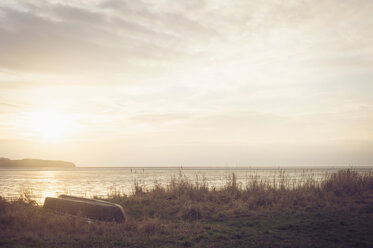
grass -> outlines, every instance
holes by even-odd
[[[225,186],[220,189],[210,189],[204,179],[191,183],[184,177],[173,178],[167,186],[154,185],[151,189],[147,190],[138,183],[134,183],[134,195],[128,196],[117,192],[108,196],[106,200],[120,204],[124,207],[128,220],[125,224],[98,222],[88,222],[82,218],[65,215],[58,215],[45,211],[26,195],[15,201],[0,200],[0,247],[373,247],[373,173],[361,175],[351,170],[344,170],[334,174],[326,175],[324,180],[320,182],[311,178],[294,188],[285,177],[274,182],[262,182],[258,180],[251,180],[244,186],[238,184],[234,173],[229,177]]]

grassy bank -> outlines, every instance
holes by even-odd
[[[134,195],[129,196],[118,194],[112,194],[105,199],[122,205],[127,213],[128,221],[124,224],[97,222],[89,223],[85,219],[64,215],[58,215],[45,211],[32,200],[24,198],[11,202],[0,200],[0,247],[373,247],[373,174],[360,175],[353,171],[348,170],[329,175],[321,184],[311,178],[304,185],[293,188],[288,188],[289,182],[285,179],[274,184],[253,180],[244,186],[238,186],[234,174],[229,179],[225,187],[218,190],[210,189],[204,181],[192,184],[183,177],[172,179],[167,187],[155,186],[148,192],[138,184],[134,185]]]

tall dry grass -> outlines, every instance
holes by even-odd
[[[194,183],[182,176],[172,178],[167,186],[155,185],[150,190],[136,182],[134,186],[134,194],[130,196],[116,192],[108,196],[107,200],[120,204],[125,208],[130,218],[139,219],[157,218],[164,219],[174,219],[186,221],[202,219],[210,219],[214,220],[228,216],[246,215],[254,212],[278,209],[286,210],[317,207],[329,207],[337,204],[352,195],[371,195],[373,191],[373,176],[371,172],[363,175],[351,170],[343,170],[333,174],[325,174],[323,180],[317,180],[311,177],[296,186],[290,182],[284,173],[277,177],[272,181],[263,181],[257,178],[252,178],[243,185],[237,182],[237,176],[233,173],[228,177],[225,186],[218,189],[209,187],[206,179],[197,176]]]

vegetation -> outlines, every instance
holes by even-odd
[[[167,187],[156,185],[151,190],[146,190],[136,182],[134,186],[134,194],[130,196],[114,193],[105,199],[123,205],[129,220],[124,224],[87,221],[83,218],[57,214],[45,211],[27,196],[11,202],[0,200],[0,247],[7,247],[373,247],[373,174],[361,175],[354,171],[347,170],[329,175],[321,183],[311,179],[298,187],[289,187],[290,183],[285,179],[271,184],[252,179],[246,186],[238,186],[234,173],[229,179],[225,187],[218,190],[209,188],[205,181],[192,184],[182,176],[171,180]]]
[[[33,168],[31,169],[38,168],[71,168],[75,167],[75,164],[71,162],[62,161],[54,160],[48,160],[32,159],[12,160],[11,160],[7,158],[1,158],[0,156],[0,168]]]

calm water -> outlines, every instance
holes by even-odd
[[[153,168],[155,167],[134,168],[122,167],[110,168],[78,167],[78,168],[58,170],[0,170],[0,196],[10,199],[16,199],[22,194],[28,194],[39,203],[42,204],[46,196],[57,196],[61,194],[67,194],[84,197],[88,197],[99,196],[104,197],[113,192],[119,192],[127,194],[132,194],[134,190],[134,182],[149,189],[156,184],[166,185],[173,178],[182,177],[192,182],[201,181],[207,182],[208,186],[218,188],[224,186],[234,172],[240,185],[244,186],[251,180],[255,179],[273,183],[278,182],[279,178],[285,178],[290,186],[301,184],[310,178],[320,181],[325,177],[325,173],[332,173],[337,171],[342,168],[310,168],[306,169],[288,168],[267,168],[263,169],[243,168],[177,168],[173,167]],[[373,170],[373,168],[352,168],[360,173],[367,173]]]

